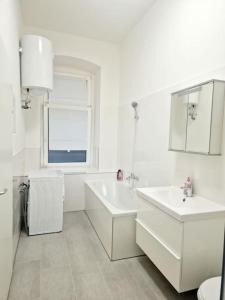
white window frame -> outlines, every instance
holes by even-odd
[[[93,93],[92,95],[93,87],[92,88],[93,81],[91,75],[83,75],[75,73],[72,74],[70,73],[54,72],[54,75],[69,77],[81,78],[87,80],[88,92],[88,101],[87,105],[74,105],[55,103],[48,102],[44,102],[43,117],[43,140],[42,161],[42,165],[46,167],[86,167],[90,166],[91,160],[91,153],[92,145],[91,147],[92,117],[92,113]],[[87,136],[88,143],[87,148],[86,162],[56,163],[48,163],[48,159],[49,127],[49,109],[55,109],[59,109],[81,111],[85,111],[88,113]]]

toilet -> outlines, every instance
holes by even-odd
[[[198,300],[219,300],[220,298],[221,279],[221,277],[219,276],[217,277],[211,278],[203,282],[200,286],[197,293],[198,297]]]

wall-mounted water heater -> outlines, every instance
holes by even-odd
[[[23,108],[30,108],[30,103],[32,98],[43,95],[47,93],[52,90],[53,84],[53,55],[51,42],[47,38],[40,36],[27,34],[22,37],[21,42],[21,80],[23,96]]]

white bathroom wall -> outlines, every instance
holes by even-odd
[[[77,211],[84,210],[85,208],[85,190],[84,185],[86,180],[113,179],[115,179],[116,175],[116,173],[110,172],[93,172],[89,171],[88,173],[70,173],[68,170],[64,176],[65,188],[64,210],[65,212],[72,211]]]
[[[55,55],[60,55],[69,56],[89,61],[99,66],[101,70],[100,97],[100,127],[99,138],[100,142],[99,149],[99,168],[102,170],[115,170],[117,163],[117,137],[118,115],[118,93],[119,71],[119,49],[117,45],[71,35],[54,32],[36,28],[30,28],[26,27],[24,31],[26,33],[32,33],[45,36],[51,40],[53,44],[53,50]],[[26,128],[27,132],[26,137],[27,169],[40,167],[40,156],[41,138],[40,133],[41,127],[40,103],[32,101],[32,109],[26,112]],[[29,166],[29,162],[32,162],[32,166]]]
[[[4,45],[9,60],[9,81],[12,88],[14,99],[12,104],[13,118],[12,148],[13,186],[13,197],[12,201],[13,213],[13,253],[15,254],[20,232],[20,204],[19,185],[21,181],[21,175],[23,175],[24,169],[24,159],[25,133],[24,116],[21,107],[20,84],[19,50],[19,38],[22,25],[21,18],[20,5],[19,0],[0,0],[0,38]],[[4,128],[4,124],[0,125]],[[1,63],[1,56],[0,61]]]
[[[225,79],[225,20],[224,16],[225,4],[224,0],[188,0],[173,0],[169,1],[157,0],[153,4],[142,20],[129,33],[121,45],[121,67],[118,144],[118,153],[119,165],[127,170],[131,169],[132,145],[134,126],[133,113],[130,103],[134,100],[139,102],[139,112],[140,116],[137,127],[137,142],[135,154],[135,173],[141,178],[139,185],[147,185],[182,184],[187,175],[193,175],[195,191],[200,194],[216,201],[225,203],[225,156],[215,157],[168,152],[170,101],[170,93],[180,89],[212,78]]]
[[[10,80],[12,87],[14,98],[13,109],[14,113],[14,117],[13,148],[13,155],[15,156],[20,153],[24,148],[25,136],[25,130],[23,110],[21,108],[20,82],[19,52],[19,41],[22,25],[20,6],[19,0],[1,0],[0,23],[0,35],[2,39],[6,49],[9,59],[10,64],[9,68],[10,72]]]

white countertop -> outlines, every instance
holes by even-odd
[[[192,197],[185,197],[182,190],[178,187],[168,186],[163,186],[165,187],[138,188],[137,193],[140,197],[145,199],[165,212],[180,221],[184,221],[197,219],[218,218],[225,218],[225,206],[221,205],[202,197],[195,195]]]

